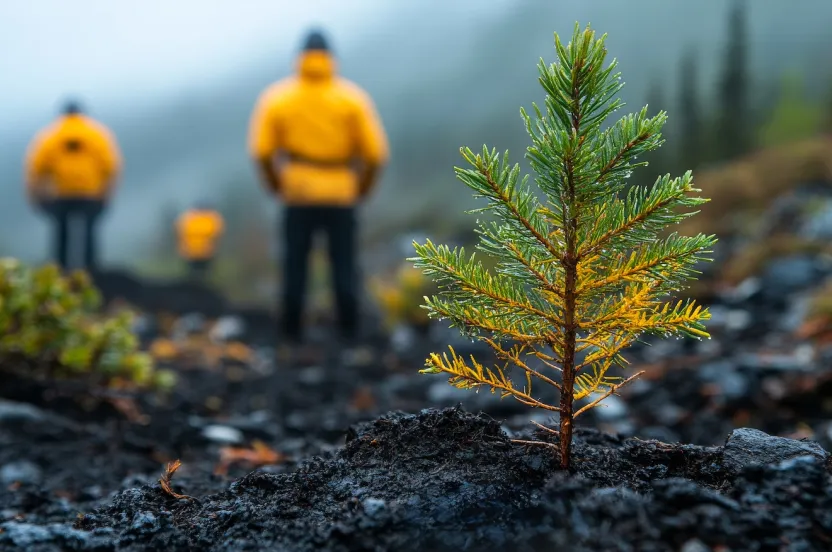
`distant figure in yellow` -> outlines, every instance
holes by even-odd
[[[215,256],[217,244],[224,231],[224,221],[220,213],[207,203],[199,203],[192,208],[182,213],[176,223],[179,255],[188,263],[190,277],[196,280],[204,281],[213,263]]]
[[[284,287],[282,295],[283,332],[290,341],[300,339],[308,260],[314,234],[320,231],[326,233],[341,331],[344,337],[354,338],[358,324],[358,287],[355,206],[368,196],[389,156],[386,134],[371,98],[357,85],[337,75],[335,60],[323,34],[314,30],[307,37],[297,62],[296,74],[273,84],[259,97],[250,124],[250,150],[268,190],[285,203],[284,250]]]
[[[55,260],[63,269],[73,265],[93,273],[97,270],[97,222],[107,206],[121,169],[121,155],[116,140],[108,129],[82,112],[80,105],[74,101],[69,101],[56,121],[38,133],[30,145],[26,160],[26,189],[31,202],[54,219],[56,230],[54,249]],[[71,251],[80,248],[81,263],[70,263]],[[80,226],[72,226],[75,221],[80,222]]]

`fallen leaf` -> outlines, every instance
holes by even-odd
[[[220,449],[220,460],[214,471],[215,475],[227,475],[229,468],[236,463],[244,463],[254,468],[267,465],[274,465],[279,464],[285,461],[285,456],[281,453],[272,449],[262,441],[254,440],[252,444],[251,448],[226,446]]]
[[[355,410],[361,412],[365,412],[373,409],[376,405],[376,401],[371,389],[369,386],[363,386],[358,388],[352,398],[351,403],[351,407]]]
[[[149,351],[150,353],[155,359],[163,361],[173,361],[178,357],[180,352],[179,349],[173,341],[163,338],[157,338],[150,344]]]
[[[238,362],[244,364],[248,364],[252,362],[253,356],[252,350],[246,345],[240,342],[229,342],[225,347],[224,355],[226,359]]]

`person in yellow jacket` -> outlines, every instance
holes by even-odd
[[[182,213],[177,220],[176,226],[179,254],[188,264],[191,277],[198,280],[202,280],[206,277],[215,257],[217,243],[224,231],[224,220],[220,213],[207,203],[198,203],[192,208]]]
[[[121,155],[116,140],[107,128],[83,113],[78,102],[68,101],[57,121],[40,131],[29,145],[26,160],[26,189],[31,202],[54,219],[56,229],[54,257],[57,263],[65,269],[71,265],[69,256],[71,249],[82,247],[80,267],[92,272],[97,270],[97,223],[108,203],[121,168]],[[83,236],[79,236],[72,223],[76,219],[80,219]]]
[[[282,294],[283,332],[291,341],[301,338],[301,322],[306,283],[308,258],[315,232],[322,231],[327,237],[341,330],[345,338],[355,337],[358,324],[358,279],[356,261],[356,231],[355,206],[368,196],[389,156],[387,137],[373,102],[363,88],[337,75],[336,63],[324,35],[318,30],[308,34],[297,62],[296,74],[273,84],[260,95],[251,118],[249,145],[251,154],[268,189],[286,205],[284,221],[284,289]]]

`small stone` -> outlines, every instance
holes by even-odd
[[[751,277],[744,280],[738,285],[726,293],[725,300],[733,304],[738,304],[746,302],[756,296],[762,289],[762,281],[756,277]]]
[[[786,371],[814,371],[815,349],[813,345],[807,343],[799,345],[791,354],[778,354],[746,353],[738,356],[737,362],[741,367],[753,370]]]
[[[190,313],[179,318],[175,323],[171,333],[174,341],[177,341],[183,339],[189,335],[201,332],[204,328],[206,321],[205,317],[199,313]]]
[[[5,486],[16,483],[37,485],[41,482],[43,474],[41,468],[29,461],[24,460],[7,464],[0,468],[0,484]]]
[[[132,524],[131,528],[134,530],[147,529],[151,528],[155,525],[156,521],[156,517],[150,512],[139,512],[135,517]]]
[[[691,539],[684,543],[680,549],[680,552],[710,552],[711,548],[706,545],[698,539]]]
[[[363,502],[364,511],[370,516],[374,516],[386,508],[386,504],[385,500],[381,499],[371,498],[366,498]]]
[[[232,427],[221,425],[207,425],[202,430],[202,436],[210,441],[225,444],[238,444],[244,441],[244,434],[239,430]]]
[[[46,528],[36,525],[28,523],[7,522],[0,525],[0,544],[4,541],[8,542],[23,549],[30,547],[38,543],[50,540],[50,533]]]
[[[737,372],[725,372],[722,377],[718,380],[718,384],[721,388],[722,394],[726,399],[738,399],[743,397],[748,393],[749,385],[747,378],[743,375]]]
[[[0,422],[35,421],[42,421],[47,418],[46,414],[41,410],[36,407],[29,404],[3,400],[0,400]]]
[[[820,462],[820,460],[817,456],[811,455],[801,455],[779,462],[776,466],[777,469],[781,471],[790,471],[802,465],[814,465]]]
[[[696,371],[696,375],[701,381],[712,382],[719,382],[728,374],[736,372],[736,367],[730,360],[724,359],[718,359],[704,364]]]
[[[645,348],[643,354],[645,361],[649,363],[654,363],[678,355],[680,347],[680,342],[676,340],[670,340],[666,339],[651,343],[650,346]]]
[[[821,204],[819,200],[815,200],[820,203],[819,207],[808,219],[804,221],[799,233],[807,239],[816,240],[818,239],[825,240],[832,238],[832,202],[827,200]]]
[[[681,420],[685,414],[685,410],[677,405],[669,403],[664,403],[655,411],[659,422],[666,426],[672,426]]]
[[[400,354],[410,350],[414,343],[416,338],[414,330],[410,327],[405,325],[397,325],[393,331],[390,340],[393,350]]]
[[[239,338],[245,331],[245,323],[240,317],[234,316],[221,316],[214,324],[209,332],[209,336],[212,341],[219,342],[229,341]]]
[[[742,428],[733,431],[726,441],[723,453],[723,466],[731,473],[738,474],[744,467],[756,464],[774,464],[800,456],[811,455],[823,460],[827,458],[828,454],[819,444],[809,441],[801,441],[769,435],[761,431],[749,428]]]
[[[812,296],[806,294],[799,297],[795,297],[790,301],[786,311],[778,320],[778,328],[783,331],[791,334],[799,330],[806,320],[811,307]]]
[[[763,275],[763,289],[766,295],[775,298],[783,298],[794,292],[808,287],[817,282],[819,274],[816,261],[812,255],[792,255],[774,259],[766,265]]]
[[[617,420],[626,416],[628,409],[624,401],[615,395],[611,395],[602,401],[598,406],[593,409],[593,412],[598,419],[605,421]]]
[[[432,404],[445,404],[443,405],[454,404],[469,399],[471,394],[471,390],[460,389],[450,385],[444,379],[431,385],[428,391],[428,401]]]
[[[308,366],[310,367],[303,368],[298,375],[298,379],[300,382],[310,386],[317,385],[323,382],[325,378],[325,370],[319,366]]]
[[[750,327],[752,320],[751,314],[747,310],[734,309],[727,312],[725,319],[725,326],[728,331],[741,331]]]

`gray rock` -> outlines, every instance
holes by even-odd
[[[381,499],[371,498],[366,498],[363,502],[364,511],[370,516],[374,516],[386,508],[386,504],[385,500]]]
[[[47,416],[43,411],[31,405],[12,401],[0,400],[0,423],[5,422],[30,421],[42,421],[46,420]]]
[[[813,213],[804,221],[800,230],[800,235],[808,239],[828,239],[832,238],[832,201],[828,200],[820,204],[820,208]]]
[[[245,331],[245,323],[242,318],[235,316],[222,316],[214,323],[209,333],[209,337],[214,341],[228,341],[239,338]]]
[[[749,388],[749,383],[747,378],[743,375],[735,371],[733,372],[726,372],[719,381],[719,386],[724,397],[728,399],[738,399],[746,396]]]
[[[432,404],[453,404],[470,399],[473,392],[470,390],[460,389],[448,384],[445,378],[432,384],[428,392],[428,401]]]
[[[203,437],[213,442],[224,444],[238,444],[244,441],[244,434],[238,429],[223,425],[208,425],[203,428],[201,433]]]
[[[801,455],[780,462],[776,465],[776,469],[783,471],[788,471],[793,470],[801,466],[811,465],[815,465],[823,461],[819,457],[812,455]]]
[[[753,370],[784,371],[813,371],[816,367],[815,358],[816,354],[814,346],[811,344],[805,343],[798,346],[790,354],[772,354],[746,353],[742,354],[737,357],[737,363],[740,367]]]
[[[150,317],[143,314],[139,314],[134,319],[132,327],[133,332],[142,338],[146,338],[152,336],[156,329],[155,321]]]
[[[725,293],[724,299],[728,302],[734,304],[738,304],[746,302],[755,297],[758,293],[762,291],[763,283],[759,277],[751,277],[744,280],[737,286]]]
[[[824,461],[829,455],[819,444],[809,441],[801,441],[769,435],[761,431],[750,428],[742,428],[733,431],[726,441],[723,453],[723,465],[729,473],[738,474],[744,467],[756,464],[775,464],[801,456],[812,455]]]
[[[704,544],[701,540],[697,539],[691,539],[684,543],[681,548],[679,552],[710,552],[711,548]]]
[[[135,517],[132,524],[131,528],[134,530],[140,530],[146,528],[152,528],[156,523],[156,517],[153,513],[149,512],[139,512]]]
[[[396,352],[400,354],[410,350],[416,340],[415,332],[411,327],[400,324],[395,327],[390,338],[392,348]]]
[[[704,364],[697,370],[696,375],[701,381],[714,382],[719,382],[725,375],[736,371],[736,365],[727,359],[718,359]]]
[[[615,395],[611,395],[602,401],[598,406],[593,409],[593,412],[599,420],[607,421],[618,420],[627,415],[628,409],[626,403],[621,399]],[[594,400],[595,396],[591,399]]]
[[[729,331],[741,331],[751,326],[753,320],[751,315],[746,309],[730,308],[719,305],[715,305],[708,310],[711,314],[711,318],[708,325],[713,328],[724,328]]]
[[[275,363],[274,361],[276,352],[272,347],[261,347],[254,350],[253,360],[249,367],[254,371],[261,375],[271,375],[274,371]]]
[[[298,375],[298,379],[301,383],[312,386],[320,384],[324,381],[326,375],[324,369],[319,366],[308,366],[310,367],[303,368]]]
[[[0,525],[0,542],[6,541],[12,544],[22,548],[30,547],[36,544],[50,540],[51,536],[50,531],[44,527],[27,523],[7,522]]]
[[[797,331],[805,321],[811,306],[811,297],[807,294],[802,294],[801,296],[792,298],[783,316],[779,317],[777,325],[780,330],[791,334]]]
[[[60,523],[53,523],[42,526],[33,524],[10,521],[0,524],[0,544],[10,543],[18,549],[27,550],[44,543],[53,543],[55,547],[50,549],[71,549],[76,550],[80,549],[89,550],[104,547],[107,540],[87,532],[75,529],[70,524]],[[8,549],[2,546],[3,550]]]
[[[14,462],[5,465],[0,468],[0,484],[6,486],[14,483],[31,484],[38,485],[42,480],[43,474],[40,467],[29,461],[25,460]]]
[[[183,339],[189,335],[200,332],[204,329],[206,321],[205,317],[199,313],[191,313],[183,316],[176,320],[171,333],[174,340],[179,340]]]
[[[740,309],[732,309],[727,312],[725,323],[726,329],[730,331],[741,331],[751,326],[752,322],[752,316],[748,311]]]
[[[810,255],[792,255],[775,259],[769,262],[764,269],[762,278],[763,288],[767,296],[778,298],[783,298],[793,292],[807,288],[818,281],[821,274],[815,258]]]
[[[653,363],[668,358],[678,355],[679,350],[681,347],[681,341],[670,339],[661,339],[663,340],[653,341],[649,347],[644,348],[643,355],[644,359],[649,363]]]

